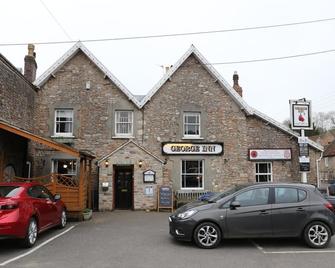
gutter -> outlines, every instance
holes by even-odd
[[[320,173],[319,168],[319,164],[323,157],[323,152],[322,150],[320,158],[316,160],[317,177],[317,188],[320,188],[320,176],[319,171]]]

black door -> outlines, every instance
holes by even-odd
[[[132,209],[133,205],[133,171],[132,167],[116,167],[115,170],[115,208],[118,209]]]

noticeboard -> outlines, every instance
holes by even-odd
[[[172,187],[168,186],[161,186],[159,187],[158,196],[158,204],[157,208],[158,212],[161,208],[171,209],[173,213],[173,192]]]
[[[309,172],[310,170],[310,163],[299,163],[299,166],[300,172]]]

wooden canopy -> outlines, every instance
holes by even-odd
[[[5,121],[0,119],[0,129],[2,129],[28,139],[35,142],[45,145],[58,151],[60,151],[68,154],[75,157],[82,158],[91,159],[91,160],[95,158],[95,157],[87,152],[83,151],[80,151],[73,148],[64,144],[60,143],[54,141],[37,135],[22,129],[14,126]]]

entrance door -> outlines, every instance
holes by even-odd
[[[133,207],[133,168],[132,166],[122,167],[116,166],[115,169],[115,208],[118,209],[132,209]]]

